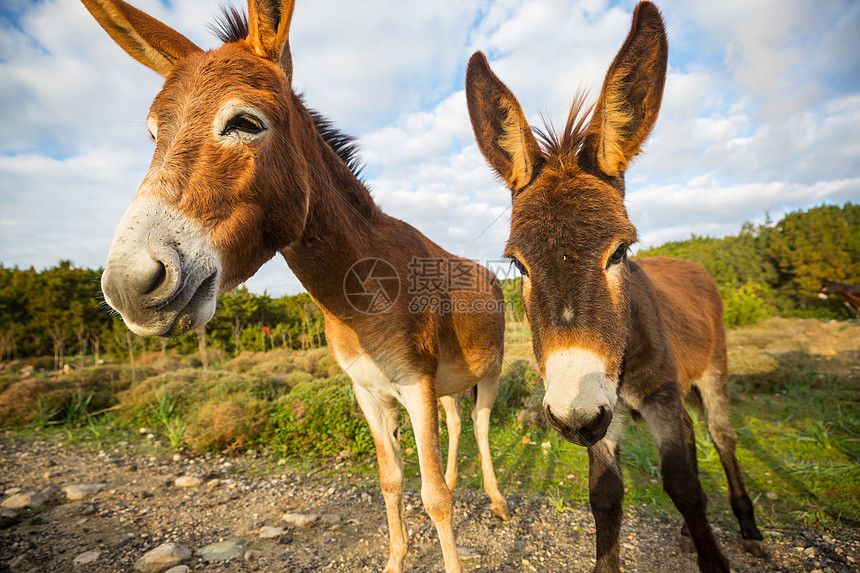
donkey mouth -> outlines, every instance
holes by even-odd
[[[214,302],[217,294],[217,272],[213,272],[201,282],[182,309],[178,312],[166,331],[156,336],[168,338],[180,336],[207,323],[214,314],[215,306]]]
[[[565,423],[555,415],[547,404],[544,404],[543,409],[545,417],[549,426],[559,433],[565,440],[576,445],[587,447],[591,447],[604,437],[610,424],[612,417],[612,412],[605,408],[601,407],[598,416],[587,425],[577,428]]]

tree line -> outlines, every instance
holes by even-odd
[[[860,205],[848,203],[842,206],[826,206],[790,213],[774,224],[770,219],[761,225],[745,224],[737,235],[717,239],[697,236],[640,251],[635,257],[669,256],[695,261],[705,266],[721,288],[728,326],[748,324],[778,314],[840,319],[850,316],[838,300],[824,301],[815,298],[822,278],[849,283],[860,283]],[[171,348],[188,355],[199,349],[203,332],[167,341],[138,338],[129,332],[118,316],[105,305],[99,286],[101,271],[76,267],[69,261],[61,261],[57,267],[40,270],[0,266],[0,360],[38,356],[53,357],[54,367],[91,355],[97,362],[102,351],[123,359],[142,351]],[[307,294],[277,297],[250,293],[244,286],[219,298],[217,315],[205,328],[204,343],[228,357],[244,350],[263,351],[278,348],[301,349],[325,345],[323,314]],[[511,303],[508,319],[523,320],[518,279],[502,281],[506,297]]]
[[[58,266],[41,270],[12,268],[0,265],[0,360],[40,356],[53,356],[53,368],[84,361],[86,355],[98,362],[101,353],[107,352],[116,359],[125,359],[145,351],[174,349],[183,355],[198,351],[202,331],[167,340],[137,337],[126,328],[119,316],[105,304],[100,288],[101,269],[76,268],[70,261],[61,261]],[[251,293],[243,286],[219,298],[217,314],[205,328],[205,342],[209,348],[219,351],[224,355],[235,355],[244,350],[261,351],[277,348],[303,349],[325,345],[324,322],[321,311],[307,294],[277,297]]]
[[[684,241],[676,241],[640,251],[636,258],[659,256],[683,258],[704,265],[719,285],[724,302],[727,325],[735,326],[751,323],[773,315],[827,318],[847,318],[851,313],[835,298],[824,302],[816,297],[823,279],[855,284],[860,282],[860,205],[849,203],[842,206],[827,205],[790,213],[774,224],[769,218],[761,225],[745,223],[738,234],[718,239],[694,236]]]

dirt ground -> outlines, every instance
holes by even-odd
[[[373,462],[345,461],[303,473],[278,462],[258,465],[241,474],[252,458],[242,457],[152,455],[145,440],[99,450],[66,443],[61,437],[30,437],[4,430],[0,437],[0,491],[46,491],[52,499],[39,509],[18,510],[18,520],[5,520],[0,533],[0,572],[127,572],[145,552],[171,540],[189,549],[193,555],[184,562],[195,573],[218,571],[295,572],[330,571],[382,571],[387,555],[387,532],[383,500],[376,481],[354,466]],[[455,533],[463,555],[463,571],[526,572],[590,571],[594,565],[593,521],[587,507],[566,508],[560,513],[548,499],[526,494],[508,495],[514,519],[505,524],[492,515],[484,493],[458,487],[455,491]],[[735,572],[856,571],[860,555],[860,537],[797,530],[765,531],[770,560],[761,560],[745,554],[734,531],[717,530],[717,536]],[[622,536],[622,559],[625,572],[696,572],[695,556],[680,551],[678,543],[680,517],[651,517],[627,504]],[[411,547],[405,563],[408,571],[427,572],[444,570],[435,532],[420,503],[418,481],[409,479],[405,504]],[[259,551],[252,562],[239,557],[210,563],[194,554],[204,545],[223,540],[244,540],[246,549]],[[324,518],[305,528],[287,527],[283,536],[267,539],[259,537],[262,526],[284,526],[283,513],[324,514]],[[60,490],[69,484],[103,483],[105,488],[89,498],[69,501]],[[202,477],[203,484],[186,488],[175,484],[177,476]],[[74,559],[87,551],[100,552],[94,563],[75,565]]]

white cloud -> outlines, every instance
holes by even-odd
[[[466,2],[299,2],[291,32],[296,88],[305,92],[307,103],[359,138],[375,198],[388,213],[405,220],[454,253],[483,260],[495,258],[507,240],[510,195],[488,168],[473,141],[463,93],[465,65],[473,50],[484,50],[496,74],[515,92],[528,118],[536,124],[539,109],[561,124],[576,90],[585,86],[595,98],[607,68],[628,31],[633,0],[612,7],[607,0],[470,0]],[[646,245],[687,237],[692,233],[719,236],[736,231],[744,221],[828,202],[860,201],[860,33],[860,4],[846,0],[828,3],[728,0],[717,4],[666,0],[661,3],[670,38],[670,67],[661,114],[650,143],[628,174],[628,210]],[[152,151],[145,128],[146,113],[162,79],[130,58],[101,29],[79,2],[49,1],[16,4],[0,22],[0,94],[4,134],[0,146],[0,263],[45,266],[67,257],[82,266],[102,266],[114,228],[146,170]],[[135,0],[134,4],[179,30],[204,49],[217,45],[205,26],[219,10],[220,0],[188,0],[177,3]],[[296,293],[301,287],[278,256],[247,283],[251,289]]]

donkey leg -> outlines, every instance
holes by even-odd
[[[407,551],[407,537],[404,516],[404,509],[402,492],[403,476],[398,424],[399,412],[399,405],[394,399],[389,402],[381,400],[358,384],[352,383],[356,398],[368,422],[375,444],[378,461],[381,488],[385,501],[390,541],[390,555],[383,573],[401,573],[403,560]]]
[[[448,430],[448,448],[447,465],[445,475],[445,481],[451,491],[455,488],[457,481],[458,474],[457,461],[459,441],[461,430],[461,419],[459,401],[456,396],[444,396],[439,398],[444,410],[446,423]]]
[[[620,463],[620,453],[618,444],[625,420],[620,411],[616,410],[605,437],[588,449],[589,461],[589,497],[596,528],[596,558],[595,573],[618,573],[620,569],[620,557],[619,538],[622,516],[622,501],[624,493],[624,486]]]
[[[504,521],[509,521],[511,518],[507,503],[500,491],[495,473],[489,446],[489,425],[491,409],[497,395],[499,382],[497,374],[485,378],[478,384],[475,402],[471,415],[473,421],[475,437],[478,445],[484,489],[491,499],[491,510],[498,517]]]
[[[446,573],[461,573],[460,564],[453,532],[453,502],[451,492],[443,478],[437,407],[437,400],[432,378],[427,377],[410,384],[400,386],[401,399],[411,419],[415,435],[422,484],[421,491],[422,500],[426,511],[436,527],[442,550]]]
[[[745,550],[757,557],[768,558],[763,542],[763,537],[756,525],[753,504],[747,492],[735,452],[737,439],[729,419],[729,410],[730,404],[725,377],[711,370],[704,378],[695,384],[700,393],[707,420],[708,430],[718,452],[727,478],[730,504],[739,523]]]
[[[680,548],[687,553],[692,553],[696,551],[696,547],[691,537],[689,528],[686,522],[684,522],[681,529]],[[698,479],[698,469],[697,450],[694,432],[690,432],[687,441],[688,452]],[[683,414],[685,418],[685,422],[692,430],[693,426],[692,420],[686,410],[682,408]]]
[[[729,573],[729,563],[719,548],[707,519],[707,499],[699,481],[695,462],[691,457],[690,442],[694,443],[693,429],[688,416],[684,413],[680,398],[674,388],[670,390],[659,391],[644,401],[639,409],[657,444],[664,489],[684,518],[697,552],[699,569],[705,573]]]

